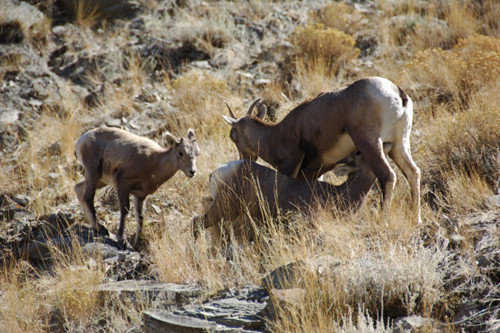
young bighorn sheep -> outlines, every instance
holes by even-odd
[[[420,170],[412,159],[410,151],[410,135],[412,124],[413,106],[412,101],[402,89],[387,79],[376,77],[368,77],[333,91],[320,93],[317,97],[304,102],[291,111],[282,121],[276,124],[267,124],[262,121],[266,113],[266,107],[261,105],[256,116],[251,114],[259,99],[253,103],[244,117],[237,119],[227,103],[231,117],[223,116],[231,126],[230,137],[237,147],[242,159],[255,160],[259,157],[274,166],[281,172],[293,178],[301,177],[313,179],[332,169],[336,163],[357,149],[362,153],[367,163],[380,182],[383,193],[383,209],[387,209],[391,202],[397,176],[390,166],[383,151],[383,143],[392,143],[392,149],[387,153],[403,173],[410,185],[414,216],[420,224]]]
[[[310,208],[316,205],[324,206],[331,203],[339,210],[356,209],[360,207],[376,179],[369,167],[359,152],[355,152],[343,160],[343,173],[349,176],[343,184],[336,186],[326,182],[316,180],[294,179],[269,168],[248,160],[241,160],[228,163],[214,170],[210,176],[209,183],[210,196],[203,198],[204,213],[194,218],[192,222],[194,237],[197,238],[199,228],[219,227],[219,222],[224,220],[232,227],[238,239],[252,240],[255,236],[252,222],[257,223],[262,222],[266,215],[276,217],[279,211],[293,211]]]
[[[193,129],[189,130],[186,138],[177,139],[169,133],[166,136],[166,141],[171,147],[166,149],[150,139],[138,136],[124,130],[116,128],[97,128],[87,132],[80,137],[76,143],[75,150],[76,157],[85,168],[85,180],[75,185],[74,189],[85,214],[86,218],[94,229],[99,230],[103,228],[96,220],[96,211],[93,203],[96,189],[109,185],[116,188],[120,205],[120,222],[117,234],[118,245],[124,246],[123,237],[126,217],[130,208],[129,195],[133,196],[137,220],[137,229],[133,245],[137,246],[142,228],[143,220],[142,210],[144,201],[147,195],[154,193],[162,184],[173,176],[178,170],[182,170],[188,177],[193,177],[196,172],[196,157],[200,152]]]

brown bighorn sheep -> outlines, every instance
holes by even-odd
[[[104,228],[97,223],[95,207],[93,203],[96,189],[109,185],[116,188],[120,205],[120,222],[117,234],[118,245],[124,247],[123,237],[126,217],[130,208],[129,195],[133,195],[137,221],[137,229],[133,246],[138,244],[143,222],[142,207],[147,195],[154,193],[162,184],[173,176],[178,170],[182,170],[188,177],[193,177],[196,172],[196,157],[200,152],[193,129],[189,130],[186,138],[177,139],[169,133],[166,136],[166,141],[171,147],[166,149],[150,139],[138,136],[124,130],[116,128],[98,128],[89,131],[82,135],[76,143],[75,148],[76,157],[85,168],[85,180],[75,185],[74,189],[85,214],[86,218],[94,229],[99,230]]]
[[[383,193],[383,208],[387,209],[391,202],[397,176],[390,166],[383,151],[383,143],[392,143],[392,149],[388,154],[403,173],[410,185],[414,216],[420,224],[420,170],[412,159],[410,151],[410,134],[412,125],[413,107],[412,101],[402,89],[387,79],[376,77],[362,79],[333,91],[320,93],[317,97],[302,103],[285,116],[283,120],[276,124],[268,124],[262,121],[266,113],[266,106],[261,106],[256,116],[252,115],[252,111],[259,99],[253,103],[244,117],[237,119],[227,103],[231,117],[223,116],[231,126],[230,137],[237,147],[242,159],[255,160],[259,157],[274,166],[281,172],[293,178],[300,177],[313,179],[332,169],[336,163],[357,149],[361,152],[369,166],[380,182]]]
[[[262,222],[266,214],[276,218],[279,211],[295,211],[312,207],[316,204],[323,206],[332,202],[339,210],[356,209],[360,207],[376,179],[369,167],[358,151],[343,160],[344,165],[343,172],[349,175],[347,180],[341,185],[337,186],[317,180],[293,179],[274,170],[248,160],[241,160],[228,163],[214,170],[210,176],[209,184],[210,196],[203,198],[204,213],[195,217],[192,222],[194,237],[198,237],[198,228],[207,228],[218,225],[220,221],[225,220],[233,227],[237,238],[252,240],[254,236],[254,232],[250,218],[255,222]]]

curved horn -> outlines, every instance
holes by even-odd
[[[229,105],[225,100],[224,102],[228,109],[231,117],[235,119],[237,119],[237,118],[234,114]]]
[[[258,102],[259,103],[262,99],[263,98],[259,98],[255,100],[251,105],[247,113],[247,115],[251,115],[252,111]]]

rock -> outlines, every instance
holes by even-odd
[[[243,332],[243,331],[217,324],[217,323],[209,321],[191,317],[175,315],[170,313],[145,311],[143,312],[144,324],[144,333],[169,332],[173,332],[180,333],[187,332],[191,333],[200,332]]]
[[[19,118],[19,114],[20,114],[19,110],[9,109],[11,110],[3,110],[3,108],[1,113],[0,111],[0,127],[1,125],[5,125],[14,124]]]
[[[210,70],[212,68],[208,61],[206,60],[200,60],[198,61],[194,61],[190,64],[193,66],[200,69]]]
[[[137,252],[130,250],[120,250],[110,244],[94,242],[83,245],[83,251],[88,254],[102,256],[104,265],[106,265],[106,274],[110,282],[132,280],[147,280],[151,281],[155,279],[155,276],[150,273],[149,270],[150,263]]]
[[[77,225],[64,229],[59,225],[55,226],[46,223],[38,232],[35,232],[32,239],[25,243],[20,245],[18,252],[20,256],[27,258],[36,262],[45,262],[49,263],[53,260],[54,248],[57,248],[66,253],[72,249],[75,241],[82,246],[86,244],[100,241],[113,247],[117,248],[117,243],[103,234],[99,234],[92,228],[82,225]]]
[[[23,206],[27,206],[32,199],[32,198],[26,195],[21,194],[17,194],[13,196],[12,199],[14,201],[20,205]]]
[[[395,333],[412,332],[423,332],[421,331],[430,332],[440,332],[434,327],[436,326],[433,320],[428,318],[424,318],[419,316],[407,316],[403,317],[399,317],[394,321],[393,330]]]
[[[20,1],[6,0],[2,0],[2,11],[3,17],[8,18],[12,22],[22,22],[22,26],[27,30],[34,25],[42,22],[44,15],[36,6],[32,5],[28,2]],[[1,31],[4,29],[0,29]],[[1,32],[3,33],[6,31]]]
[[[156,312],[146,311],[143,313],[144,321],[144,328],[145,332],[156,332],[160,331],[179,332],[248,332],[263,331],[265,328],[265,321],[262,311],[266,307],[269,296],[268,292],[263,288],[255,286],[249,286],[236,291],[228,291],[218,298],[204,302],[200,305],[192,305],[171,312],[163,311]]]
[[[500,311],[500,305],[498,301],[500,295],[497,291],[497,293],[483,299],[475,301],[468,301],[461,304],[457,313],[454,319],[454,323],[457,331],[476,332],[498,332],[500,325],[499,317]]]
[[[267,290],[276,289],[286,289],[295,287],[299,285],[301,279],[301,275],[305,269],[305,263],[302,261],[297,261],[280,267],[268,274],[262,279],[262,284]]]
[[[126,298],[133,302],[139,301],[156,310],[171,310],[175,307],[179,307],[191,303],[201,296],[201,288],[195,285],[186,285],[166,283],[154,281],[138,280],[124,280],[126,281],[112,282],[100,285],[96,288],[100,293],[102,298],[111,297],[115,297]]]
[[[258,79],[254,81],[254,85],[257,87],[260,87],[265,86],[271,84],[271,80],[267,79]]]
[[[106,122],[106,125],[110,127],[115,127],[120,128],[120,127],[122,123],[122,119],[120,118],[113,118],[115,119],[111,119]]]
[[[304,261],[299,261],[280,267],[269,273],[262,279],[262,283],[265,288],[269,290],[274,289],[281,289],[300,288],[304,287],[303,281],[307,276],[312,274],[320,276],[331,272],[341,263],[331,256],[326,255],[313,258],[309,258]]]

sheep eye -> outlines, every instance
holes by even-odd
[[[179,158],[183,158],[184,157],[184,153],[183,152],[179,152],[178,154]]]

